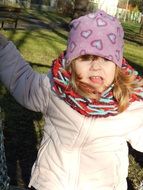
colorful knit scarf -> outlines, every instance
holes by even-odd
[[[52,75],[54,83],[53,87],[53,91],[62,99],[68,104],[75,110],[79,112],[81,114],[90,117],[88,116],[101,117],[106,117],[110,115],[117,115],[118,113],[118,104],[116,100],[114,99],[112,90],[114,85],[113,84],[107,89],[102,93],[100,100],[91,99],[83,97],[73,90],[70,84],[71,73],[66,70],[65,71],[64,59],[64,55],[60,55],[62,56],[53,61],[52,70]],[[143,98],[143,88],[141,87],[135,89],[135,93],[131,95],[130,100],[130,102],[139,101]],[[124,58],[123,60],[123,64],[122,68],[128,73],[133,73],[136,77],[136,79],[140,80],[141,78],[138,74],[131,66],[127,64],[127,63]]]

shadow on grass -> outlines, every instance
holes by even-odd
[[[122,25],[124,29],[125,35],[124,35],[126,40],[131,41],[129,42],[134,42],[142,46],[143,44],[143,35],[141,34],[140,33],[140,25],[139,23],[131,22],[122,22]]]
[[[41,9],[42,10],[38,9],[36,9],[31,12],[27,12],[27,14],[22,16],[21,19],[23,19],[23,18],[27,20],[27,21],[31,19],[38,20],[44,23],[44,22],[48,21],[46,22],[59,23],[67,23],[71,20],[69,18],[64,15],[57,12],[47,11],[45,11]]]
[[[143,66],[138,65],[133,62],[129,60],[127,60],[128,63],[136,70],[137,70],[140,76],[143,76]]]
[[[135,190],[135,189],[132,182],[128,177],[127,180],[128,190]]]
[[[49,65],[43,65],[40,63],[38,63],[28,62],[32,68],[37,67],[45,68],[50,69],[52,67]]]
[[[140,36],[136,34],[130,34],[126,33],[125,36],[125,40],[127,40],[131,42],[134,42],[142,46],[143,46],[143,36]]]
[[[31,173],[31,169],[37,155],[37,149],[38,143],[37,136],[34,125],[34,121],[38,121],[41,120],[42,116],[40,113],[36,113],[28,110],[18,104],[10,94],[6,91],[6,92],[3,97],[0,98],[0,104],[4,113],[5,117],[4,118],[4,123],[5,151],[7,163],[8,173],[9,178],[10,176],[10,184],[13,185],[21,187],[27,188],[29,181]]]

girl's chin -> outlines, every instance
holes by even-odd
[[[95,87],[94,85],[95,93],[99,93],[100,94],[104,92],[107,88],[107,87],[103,85],[104,86],[97,86]]]

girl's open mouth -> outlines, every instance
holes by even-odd
[[[103,83],[103,78],[100,76],[93,76],[89,77],[89,78],[92,83],[96,83],[102,85]]]

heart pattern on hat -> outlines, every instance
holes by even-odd
[[[97,18],[96,23],[97,21],[97,26],[102,27],[107,25],[107,22],[101,18]]]
[[[122,32],[120,27],[117,27],[117,33],[120,38],[122,35],[121,36]]]
[[[95,47],[99,50],[102,50],[103,49],[103,45],[101,40],[95,40],[91,42],[91,46],[94,47]]]
[[[96,18],[96,14],[94,13],[90,13],[86,16],[91,19],[92,19]]]
[[[86,31],[82,31],[81,34],[82,37],[87,38],[92,34],[92,30],[88,30]]]
[[[72,23],[73,28],[76,30],[78,27],[80,23],[80,21],[76,21]]]
[[[116,35],[113,33],[111,33],[107,35],[109,39],[111,42],[111,43],[115,44],[116,42]]]
[[[74,50],[76,46],[77,45],[73,42],[71,42],[70,47],[70,52],[72,53]]]
[[[113,61],[113,56],[111,55],[107,56],[105,56],[105,58],[111,61]]]
[[[115,56],[118,61],[120,60],[120,51],[118,50],[115,51]]]
[[[80,55],[85,55],[86,54],[86,50],[84,49],[83,48],[80,52]]]

